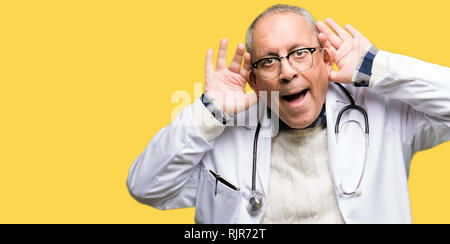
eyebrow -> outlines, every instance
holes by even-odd
[[[278,57],[281,56],[277,53],[273,51],[269,50],[268,52],[263,55],[262,54],[262,58],[266,57],[270,57],[274,56]],[[301,47],[306,47],[306,45],[300,44],[296,43],[298,44],[291,45],[291,46],[288,50],[288,52],[290,52],[296,49],[303,48]]]

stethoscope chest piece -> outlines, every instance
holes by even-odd
[[[262,209],[264,202],[264,198],[263,194],[257,191],[252,191],[252,192],[248,200],[249,203],[247,209],[250,214],[254,214],[258,213],[260,209]]]

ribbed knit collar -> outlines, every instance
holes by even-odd
[[[307,129],[314,128],[322,124],[326,127],[327,126],[326,117],[326,113],[325,104],[324,104],[321,111],[319,115],[313,123],[307,127],[303,129],[297,129],[291,128],[280,119],[279,121],[280,123],[280,127],[289,128],[287,129],[296,130],[303,130]]]

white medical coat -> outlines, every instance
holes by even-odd
[[[339,208],[346,223],[412,223],[408,185],[408,179],[411,159],[416,152],[430,148],[450,139],[450,68],[427,63],[408,57],[383,51],[379,51],[375,58],[369,87],[364,88],[345,85],[359,106],[364,107],[368,113],[370,129],[369,145],[367,153],[367,164],[361,184],[361,196],[346,197],[339,194],[341,183],[346,190],[352,190],[357,185],[364,161],[365,138],[363,133],[364,119],[358,111],[351,110],[343,115],[340,128],[339,140],[337,142],[334,127],[337,115],[342,108],[349,104],[348,97],[334,84],[330,83],[326,99],[326,108],[329,163]],[[210,141],[203,138],[192,124],[192,106],[204,106],[197,100],[181,112],[172,123],[158,132],[130,168],[127,185],[132,196],[140,202],[161,209],[196,207],[195,219],[196,223],[259,223],[265,208],[253,215],[247,211],[249,194],[251,193],[253,144],[255,129],[255,125],[227,127],[220,135]],[[258,144],[256,188],[265,195],[269,194],[271,147],[271,137],[267,135],[274,130],[273,121],[264,116]],[[216,180],[209,170],[219,173],[223,178],[240,188],[237,192],[219,182],[216,189]],[[235,116],[245,120],[247,116],[258,109],[256,104],[248,110]]]

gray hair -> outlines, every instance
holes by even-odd
[[[306,10],[300,7],[289,5],[277,4],[265,10],[264,12],[257,16],[250,26],[247,31],[246,38],[246,49],[251,55],[252,53],[252,43],[253,31],[258,21],[265,16],[271,13],[286,13],[288,12],[298,14],[304,17],[307,22],[312,26],[315,33],[318,37],[319,32],[316,26],[316,21],[312,15]]]

